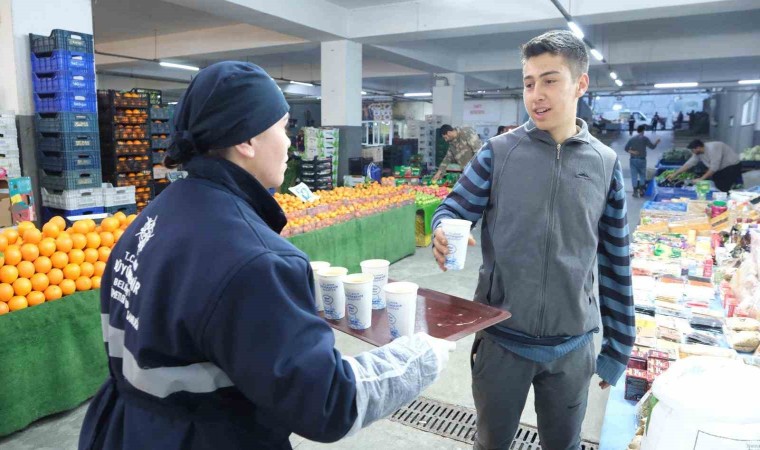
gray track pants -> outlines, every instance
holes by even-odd
[[[472,365],[473,395],[478,415],[474,450],[508,449],[515,435],[531,384],[534,388],[540,442],[543,450],[575,450],[579,448],[581,426],[585,416],[590,379],[596,369],[596,356],[593,340],[559,359],[548,363],[536,363],[510,352],[483,333],[478,333],[473,345],[471,361]]]

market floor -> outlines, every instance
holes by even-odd
[[[384,419],[354,436],[333,444],[318,444],[297,436],[291,438],[292,445],[299,450],[329,448],[333,449],[390,448],[424,450],[461,449],[470,448],[466,444],[421,431]],[[423,287],[437,290],[471,300],[476,285],[478,268],[482,260],[479,247],[471,247],[468,253],[465,271],[442,273],[435,264],[429,247],[418,249],[415,255],[393,264],[390,271],[390,277],[399,280],[414,281]],[[86,411],[87,403],[73,410],[37,422],[25,430],[0,439],[0,450],[28,450],[75,449],[77,445],[79,430]],[[458,342],[447,368],[439,380],[422,395],[426,397],[452,404],[474,408],[471,392],[471,378],[468,359],[473,338],[469,337]],[[595,376],[590,390],[587,414],[582,431],[582,438],[592,442],[598,442],[609,392],[597,388],[598,380]],[[625,134],[608,144],[618,152],[625,172],[629,208],[628,217],[632,226],[638,222],[639,212],[645,200],[632,198],[627,156],[622,150],[629,136]],[[368,344],[338,332],[336,336],[337,348],[345,354],[354,355],[371,348]],[[673,147],[673,133],[668,131],[658,133],[650,138],[660,137],[662,142],[657,149],[649,152],[648,162],[652,168],[663,152]],[[531,393],[521,420],[524,424],[535,426],[537,422]],[[479,242],[480,233],[477,229],[474,235]],[[601,339],[597,337],[596,344],[599,349]]]

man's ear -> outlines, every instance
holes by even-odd
[[[587,91],[590,83],[589,76],[587,73],[583,73],[579,78],[578,83],[578,89],[576,94],[577,98],[579,98],[583,96]]]
[[[243,156],[247,158],[252,158],[255,156],[256,150],[255,138],[251,138],[251,139],[245,142],[238,144],[233,147],[234,151]]]

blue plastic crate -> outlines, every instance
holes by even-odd
[[[171,138],[164,138],[152,137],[151,140],[151,145],[153,149],[166,149],[168,148],[171,141]]]
[[[58,171],[82,170],[89,169],[101,169],[100,151],[80,151],[78,152],[40,152],[40,164],[43,169]]]
[[[172,118],[174,114],[176,106],[174,105],[168,105],[161,107],[157,106],[153,106],[150,110],[149,117],[153,120],[168,120]]]
[[[92,53],[94,52],[94,41],[92,35],[78,32],[58,29],[53,29],[50,36],[30,34],[30,48],[32,53],[48,53],[57,50],[65,50]]]
[[[94,169],[67,171],[57,171],[42,169],[40,173],[40,186],[55,190],[66,190],[75,189],[96,188],[101,187],[102,181],[102,177],[100,169]]]
[[[62,71],[77,71],[83,74],[89,75],[89,78],[94,78],[95,74],[94,56],[92,53],[74,52],[63,50],[58,50],[51,53],[43,54],[31,54],[32,73],[36,74],[57,72]]]
[[[37,132],[44,133],[99,133],[98,115],[95,113],[63,113],[44,113],[36,114],[35,120]]]
[[[35,108],[38,113],[63,112],[86,113],[97,113],[97,101],[95,93],[75,92],[58,92],[45,94],[35,93],[34,96]]]
[[[73,221],[69,218],[75,217],[103,214],[106,212],[104,207],[92,207],[73,210],[57,209],[56,208],[42,207],[41,209],[43,221],[46,222],[56,216],[62,217],[67,220],[67,225],[71,225]]]
[[[99,133],[37,133],[37,149],[41,152],[66,152],[66,153],[87,151],[100,152]]]
[[[697,199],[697,194],[695,188],[674,188],[657,186],[653,201],[658,202],[665,200],[681,198]],[[706,199],[711,200],[712,198],[712,191],[707,193]]]
[[[112,215],[116,214],[117,212],[121,212],[128,216],[132,214],[137,214],[137,209],[136,204],[127,204],[125,205],[120,205],[105,207],[105,213]]]
[[[73,92],[95,92],[95,80],[87,75],[85,71],[59,71],[45,74],[32,74],[34,91],[38,93]]]
[[[150,134],[162,134],[167,135],[171,134],[172,126],[170,122],[162,122],[158,123],[150,123]]]

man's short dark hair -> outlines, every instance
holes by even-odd
[[[497,129],[497,135],[499,135],[507,131],[507,126],[499,126]]]
[[[577,37],[572,32],[565,30],[554,30],[545,33],[532,39],[521,47],[522,59],[523,66],[528,59],[539,56],[545,53],[563,56],[567,62],[573,76],[578,77],[582,74],[588,72],[589,64],[588,52],[583,41]]]
[[[687,149],[692,150],[702,147],[704,147],[704,143],[699,139],[695,139],[687,145]]]
[[[646,126],[644,125],[639,125],[637,128],[637,132],[640,133],[644,133],[646,129]]]
[[[448,132],[453,131],[454,131],[454,129],[451,125],[447,124],[441,125],[440,132],[442,136],[447,134]]]

